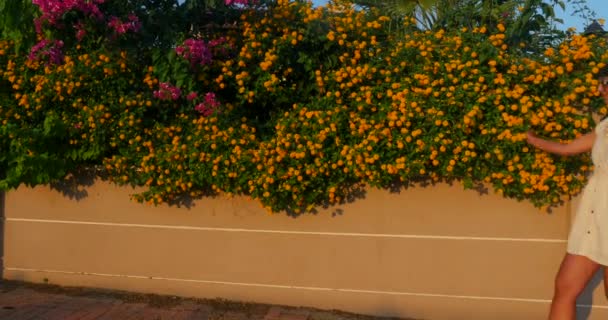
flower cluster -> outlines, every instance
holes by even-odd
[[[255,3],[255,1],[249,0],[225,0],[225,4],[228,6],[233,5],[247,5],[251,3]]]
[[[199,112],[201,115],[206,117],[212,115],[217,109],[220,105],[221,104],[217,101],[215,93],[209,92],[204,97],[204,101],[200,103],[195,106],[195,110]]]
[[[128,32],[137,32],[141,29],[141,24],[138,17],[134,14],[129,14],[126,22],[117,17],[113,16],[109,19],[108,25],[116,34],[120,35],[124,34]]]
[[[163,100],[178,100],[181,96],[181,92],[180,88],[177,87],[165,82],[161,82],[160,84],[159,82],[159,89],[153,92],[153,96],[158,99]]]
[[[82,41],[85,37],[87,35],[87,31],[84,23],[80,22],[78,22],[74,24],[74,28],[76,31],[76,32],[75,36],[78,41]]]
[[[104,20],[104,15],[99,8],[97,4],[102,4],[106,0],[32,0],[32,3],[40,7],[42,14],[35,22],[36,30],[38,34],[42,33],[42,26],[45,22],[52,26],[59,26],[64,15],[70,11],[75,10],[85,15],[85,16],[93,18],[97,20]]]
[[[33,0],[33,3],[39,7],[41,14],[34,22],[35,28],[39,38],[48,39],[57,39],[68,42],[71,38],[75,38],[78,42],[82,42],[89,34],[93,34],[92,38],[100,35],[104,37],[108,40],[114,40],[128,33],[135,33],[140,31],[142,24],[137,16],[133,13],[128,14],[125,18],[109,15],[104,11],[108,8],[100,5],[106,4],[106,0]],[[68,29],[66,26],[72,26]]]
[[[198,93],[196,92],[190,92],[186,97],[187,101],[191,101],[195,100],[198,96]]]
[[[44,39],[42,40],[32,47],[29,56],[28,55],[29,60],[36,61],[36,60],[47,61],[53,64],[59,64],[63,63],[64,56],[62,50],[64,43],[58,39],[53,41]]]
[[[212,59],[212,55],[210,47],[216,46],[216,42],[207,44],[204,40],[194,39],[186,39],[182,46],[177,46],[175,50],[178,56],[182,57],[190,62],[192,66],[203,65],[207,65],[211,63]]]

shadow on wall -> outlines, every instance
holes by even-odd
[[[603,268],[600,268],[596,273],[592,279],[577,300],[577,320],[585,320],[589,319],[592,311],[593,299],[593,293],[596,289],[603,281]]]
[[[88,197],[87,187],[90,187],[94,184],[98,174],[97,170],[93,169],[87,170],[81,170],[78,172],[70,175],[63,180],[58,181],[50,184],[50,188],[60,193],[65,197],[70,198],[68,199],[79,201],[87,197]]]
[[[92,167],[82,168],[68,175],[65,179],[54,182],[50,184],[50,188],[63,196],[72,200],[79,201],[89,197],[88,189],[94,185],[97,180],[108,181],[109,178],[103,169]],[[331,204],[328,202],[318,204],[318,209],[331,210],[332,216],[336,217],[346,214],[340,206],[365,199],[367,195],[367,186],[362,184],[354,184],[352,185],[344,186],[342,192],[345,196],[341,203],[335,204]],[[437,181],[431,181],[427,179],[419,178],[413,178],[406,182],[396,180],[385,186],[385,189],[394,194],[399,194],[403,191],[413,188],[425,188],[434,187],[435,185],[445,183],[449,185],[459,184],[460,182],[455,179],[444,179]],[[214,192],[206,190],[203,196],[196,197],[194,198],[186,194],[178,195],[173,201],[169,202],[169,206],[184,207],[191,210],[195,205],[195,201],[204,198],[213,198],[217,196]],[[490,192],[487,186],[482,183],[471,182],[469,189],[476,191],[481,196],[489,195]],[[293,209],[283,212],[288,216],[295,218],[302,216],[302,214]],[[319,210],[314,209],[306,213],[310,214],[318,214]],[[132,187],[137,188],[133,184]]]
[[[63,196],[71,200],[81,201],[89,196],[87,189],[92,186],[98,181],[109,181],[109,178],[104,170],[94,167],[82,168],[70,174],[63,179],[49,184],[51,189],[58,192]],[[188,195],[179,195],[170,204],[179,207],[184,207],[188,209],[192,208],[194,205],[194,199]],[[136,186],[132,184],[131,187],[135,188]]]
[[[50,188],[68,199],[79,201],[89,197],[88,189],[94,185],[97,181],[109,181],[109,178],[102,168],[90,167],[88,168],[82,168],[68,175],[65,179],[50,183]],[[305,210],[306,214],[318,214],[322,208],[323,212],[329,210],[334,218],[345,214],[343,205],[366,199],[368,186],[356,183],[352,185],[343,186],[341,192],[345,196],[340,203],[332,203],[326,202],[318,204],[317,208],[310,211]],[[438,184],[446,184],[451,186],[462,183],[456,179],[443,179],[436,181],[432,181],[422,178],[413,178],[405,182],[396,180],[386,185],[385,189],[391,193],[398,194],[409,189],[416,188],[426,188],[433,187]],[[193,197],[187,194],[178,195],[167,205],[181,208],[192,209],[195,205],[195,201],[205,198],[216,198],[217,194],[208,190],[204,190],[203,196]],[[481,196],[486,196],[491,194],[489,187],[483,183],[475,182],[471,182],[467,189],[475,191]],[[303,214],[293,208],[284,211],[285,215],[295,218],[301,217]],[[139,186],[131,185],[135,189]],[[561,201],[558,206],[564,205]],[[551,207],[547,211],[551,213]]]

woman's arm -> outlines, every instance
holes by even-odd
[[[595,141],[596,136],[595,132],[589,133],[567,143],[561,143],[547,140],[537,137],[533,132],[528,132],[527,138],[528,143],[544,151],[555,154],[567,156],[583,153],[591,150]]]

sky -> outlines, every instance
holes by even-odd
[[[561,8],[556,10],[556,14],[561,17],[564,21],[564,29],[567,29],[569,27],[575,27],[579,31],[583,31],[587,25],[583,19],[576,17],[571,16],[573,8],[566,7],[566,12],[561,11]],[[596,13],[596,18],[598,19],[602,18],[608,20],[608,7],[606,4],[606,0],[586,0],[587,5],[590,9]],[[608,30],[608,24],[604,25],[604,30]]]

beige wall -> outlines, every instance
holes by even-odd
[[[241,198],[202,199],[191,208],[152,207],[131,202],[127,196],[132,190],[98,182],[83,189],[81,197],[75,199],[49,188],[21,189],[7,194],[5,203],[4,278],[37,282],[48,281],[56,284],[99,287],[199,297],[220,298],[344,310],[368,314],[398,316],[432,320],[453,319],[544,319],[551,298],[553,278],[564,252],[572,204],[567,204],[550,214],[538,211],[529,204],[464,190],[460,185],[409,188],[397,194],[371,189],[364,199],[340,207],[342,214],[333,214],[331,210],[295,218],[284,215],[268,215],[256,202]],[[589,319],[605,319],[608,315],[608,306],[598,279],[579,302],[581,311],[591,313]]]

